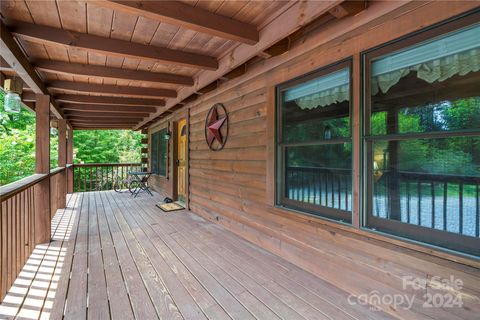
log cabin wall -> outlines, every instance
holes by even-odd
[[[403,290],[402,276],[411,276],[429,279],[435,276],[446,278],[452,276],[463,280],[463,308],[423,308],[423,294],[416,293],[414,304],[410,309],[394,308],[390,305],[381,305],[384,311],[397,318],[433,318],[438,319],[475,318],[480,313],[480,263],[475,260],[362,230],[360,226],[360,202],[358,193],[360,185],[360,101],[361,97],[360,72],[360,54],[364,51],[430,25],[458,15],[479,6],[473,2],[439,3],[412,2],[408,8],[396,9],[393,3],[379,2],[370,4],[369,8],[356,16],[321,25],[296,43],[283,55],[260,61],[250,67],[244,75],[220,85],[216,90],[204,95],[173,114],[151,126],[150,133],[167,122],[171,123],[189,112],[189,207],[192,212],[221,225],[250,241],[294,263],[354,295],[366,294],[375,290],[382,294],[402,294],[415,292]],[[354,143],[354,177],[353,226],[346,226],[275,207],[274,175],[275,85],[302,75],[345,58],[353,58],[354,81],[352,138]],[[229,137],[224,149],[218,153],[210,151],[205,141],[204,130],[205,118],[210,107],[216,103],[223,103],[229,114]],[[157,190],[173,195],[172,182],[156,178],[153,183]],[[169,178],[173,173],[173,166],[169,165]],[[173,138],[168,149],[173,150]]]

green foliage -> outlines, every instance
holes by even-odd
[[[35,114],[28,110],[24,109],[19,113],[6,113],[3,106],[4,100],[4,93],[0,89],[0,137],[1,141],[0,146],[0,184],[3,185],[33,174],[35,169]]]
[[[19,113],[8,113],[4,111],[4,93],[0,89],[0,184],[4,185],[31,175],[35,172],[35,114],[28,110],[24,109]],[[83,130],[74,132],[74,154],[76,153],[75,163],[115,163],[140,162],[141,133],[123,130]],[[50,136],[50,168],[56,168],[58,157],[58,129],[52,129]]]
[[[480,136],[461,137],[441,137],[429,139],[411,139],[398,142],[398,169],[404,171],[443,174],[480,176]],[[402,134],[474,129],[480,129],[480,96],[417,106],[406,106],[398,111],[398,127],[396,132],[387,132],[387,111],[374,112],[370,118],[370,127],[372,135],[386,135],[390,133]],[[351,168],[351,143],[326,146],[291,147],[287,149],[287,164],[293,166],[311,166],[341,168]],[[284,141],[290,142],[306,142],[322,140],[326,126],[330,128],[333,138],[342,137],[349,137],[349,122],[347,117],[327,120],[311,119],[302,122],[290,123],[284,128]],[[380,170],[388,168],[389,148],[389,141],[378,141],[373,144],[373,159]]]
[[[142,135],[138,132],[123,130],[79,130],[74,132],[74,163],[123,163],[140,162],[140,148]]]

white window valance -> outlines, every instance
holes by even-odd
[[[430,83],[437,81],[441,82],[455,75],[465,75],[470,72],[480,71],[480,23],[465,29],[454,32],[447,35],[387,56],[377,59],[372,62],[371,95],[375,95],[380,91],[385,94],[388,90],[411,72],[416,72],[417,77]]]
[[[284,102],[295,101],[298,106],[302,109],[314,109],[314,108],[327,106],[332,104],[349,100],[350,94],[350,73],[348,68],[345,68],[327,75],[311,80],[291,88],[284,92]]]

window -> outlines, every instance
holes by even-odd
[[[352,148],[350,128],[350,112],[351,80],[350,62],[346,61],[320,70],[312,74],[288,82],[277,87],[277,169],[277,204],[286,207],[345,222],[351,223],[352,163]]]
[[[480,43],[478,39],[480,24],[465,26],[466,19],[451,22],[383,47],[367,52],[364,57],[366,94],[365,99],[364,136],[366,175],[366,226],[389,233],[475,255],[480,255],[479,220],[480,148]]]
[[[167,177],[167,170],[168,148],[168,140],[165,138],[167,134],[167,128],[165,128],[152,134],[151,139],[151,171],[156,174],[162,176]]]

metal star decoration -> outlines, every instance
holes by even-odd
[[[211,147],[214,140],[216,139],[221,146],[223,143],[223,139],[220,130],[222,126],[226,120],[226,116],[222,117],[223,118],[218,119],[218,114],[216,109],[213,109],[211,113],[210,119],[208,120],[207,135],[207,140],[209,147]]]

